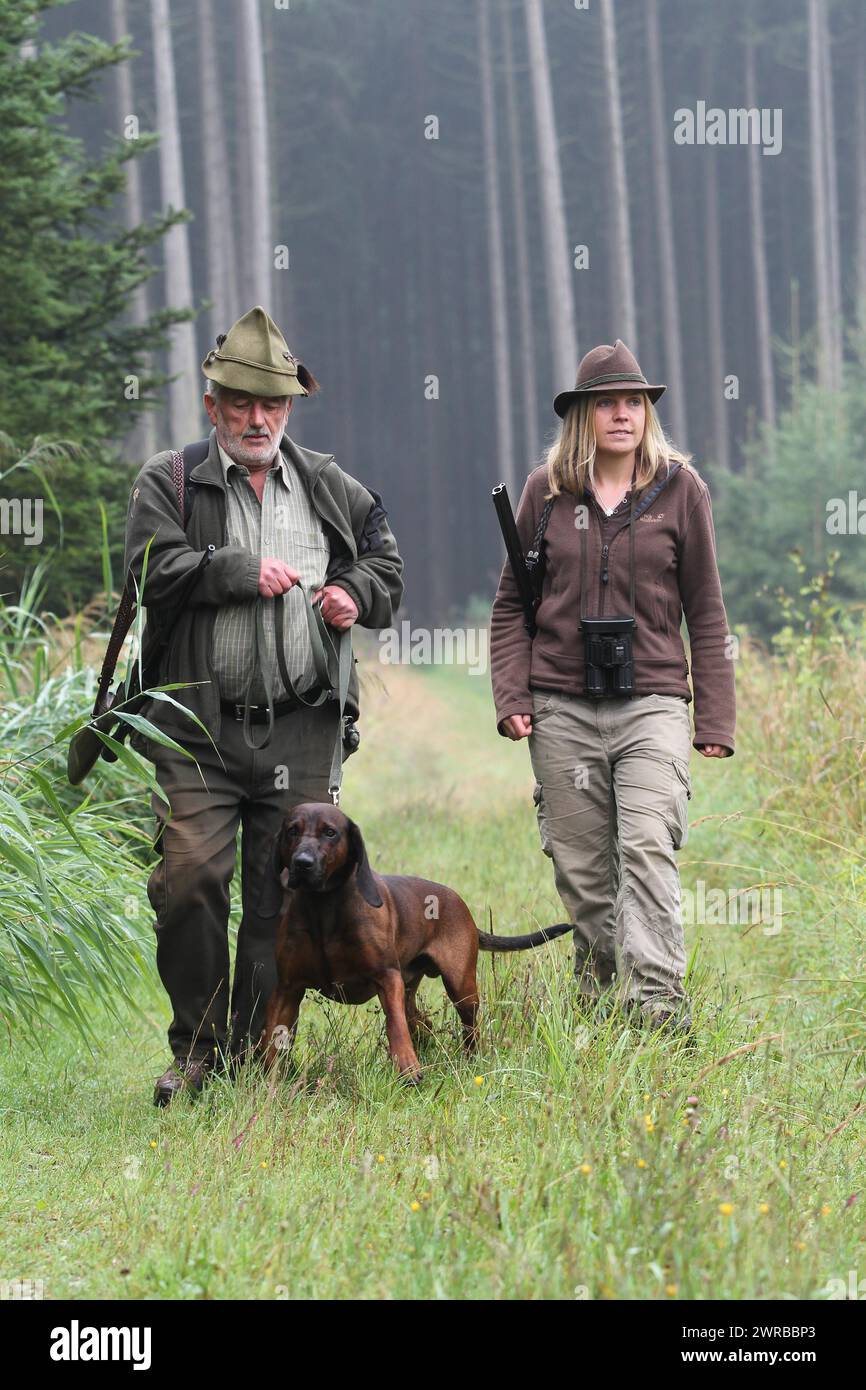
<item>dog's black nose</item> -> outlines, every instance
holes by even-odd
[[[310,851],[301,851],[294,856],[293,864],[296,869],[304,870],[310,868],[315,862],[315,855]]]

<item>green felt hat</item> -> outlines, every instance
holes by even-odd
[[[202,364],[202,370],[207,378],[223,386],[256,396],[275,397],[309,394],[298,378],[298,364],[279,328],[261,306],[256,306],[241,317],[224,336],[218,337],[216,348],[210,350]]]

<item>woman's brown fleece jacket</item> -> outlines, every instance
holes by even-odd
[[[709,488],[694,470],[682,468],[668,479],[668,465],[663,462],[651,487],[666,479],[661,491],[635,522],[635,628],[633,642],[635,695],[671,694],[692,700],[688,666],[680,630],[684,613],[688,630],[694,691],[694,744],[719,744],[734,754],[735,692],[733,653],[719,577]],[[629,508],[625,506],[606,518],[589,490],[582,510],[575,494],[560,494],[554,502],[546,532],[546,562],[535,639],[528,637],[515,581],[507,562],[503,569],[491,617],[491,667],[497,726],[511,714],[532,714],[532,688],[560,690],[575,695],[585,695],[583,639],[581,633],[581,538],[588,544],[586,563],[588,597],[585,616],[624,616],[629,614]],[[530,549],[548,492],[546,464],[530,473],[515,516],[523,551]],[[636,509],[648,490],[636,493]]]

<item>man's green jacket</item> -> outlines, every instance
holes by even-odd
[[[133,483],[128,507],[124,568],[140,588],[145,551],[150,540],[142,601],[148,613],[142,641],[142,664],[146,687],[184,681],[201,683],[169,693],[204,722],[215,743],[219,741],[221,720],[220,693],[210,663],[215,615],[222,604],[257,600],[260,558],[243,547],[227,544],[225,479],[213,429],[208,456],[189,473],[193,499],[186,532],[181,521],[168,450],[157,454],[145,463]],[[402,563],[380,499],[335,464],[334,456],[304,449],[284,434],[280,446],[300,474],[331,546],[326,582],[340,585],[357,603],[360,625],[377,629],[391,626],[403,592]],[[148,699],[140,712],[166,733],[184,743],[205,738],[192,721],[165,700]],[[357,672],[353,661],[346,710],[353,718],[359,713]],[[172,627],[167,646],[160,652],[161,633]],[[144,753],[146,745],[135,733],[129,741]]]

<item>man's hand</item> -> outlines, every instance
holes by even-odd
[[[322,597],[322,615],[326,623],[339,630],[347,629],[355,622],[359,615],[358,607],[346,590],[336,585],[326,585],[312,595],[312,601],[316,602]]]
[[[532,721],[531,714],[517,714],[508,717],[502,721],[502,726],[508,738],[517,741],[532,734]]]
[[[696,745],[699,751],[706,757],[724,757],[728,756],[729,751],[726,747],[717,745]]]
[[[300,580],[300,573],[281,560],[273,558],[268,558],[261,561],[258,589],[260,595],[267,597],[273,597],[288,591],[292,586]]]

